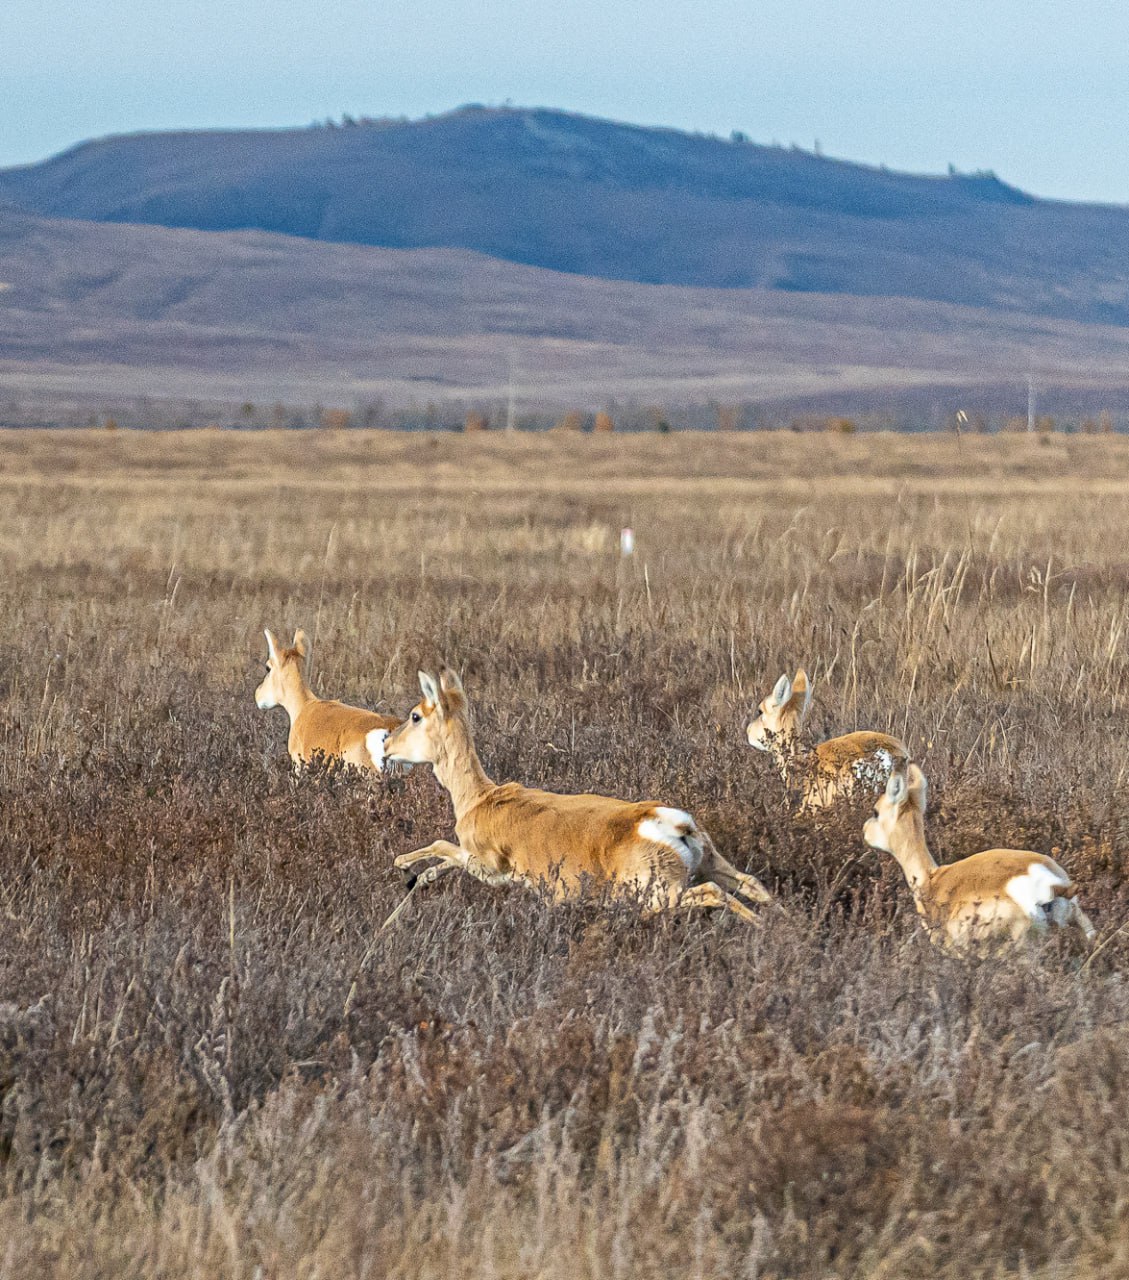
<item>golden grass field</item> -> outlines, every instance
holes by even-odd
[[[12,432],[0,435],[0,542],[4,564],[0,731],[0,1277],[499,1278],[1129,1276],[1129,896],[1122,854],[1129,841],[1129,442],[1116,437],[545,436]],[[417,895],[390,931],[378,927],[404,893],[394,855],[451,833],[450,807],[426,768],[384,781],[318,768],[296,779],[287,765],[285,713],[255,710],[265,627],[313,637],[313,684],[323,694],[402,713],[417,700],[415,670],[450,663],[464,674],[484,765],[493,778],[661,801],[691,809],[725,854],[780,895],[755,929],[718,914],[651,920],[599,897],[562,906],[453,875]],[[800,662],[815,678],[814,732],[875,728],[902,736],[932,782],[929,836],[941,861],[1000,844],[1053,853],[1075,877],[1099,937],[1091,953],[1062,938],[1011,960],[948,957],[926,942],[897,866],[861,843],[862,811],[797,820],[772,765],[742,741],[747,710]],[[635,528],[637,555],[619,559],[620,526]]]

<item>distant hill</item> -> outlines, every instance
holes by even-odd
[[[1124,404],[1129,386],[1129,329],[916,300],[757,290],[707,289],[601,280],[516,265],[463,250],[399,250],[326,243],[254,231],[222,233],[48,219],[0,208],[0,398],[72,395],[105,407],[129,397],[353,405],[378,397],[395,404],[505,398],[511,378],[521,406],[595,406],[608,402],[790,402],[823,395],[841,406],[872,390],[894,396],[915,389],[943,388],[948,404],[1026,406],[1026,373],[1033,368],[1043,386],[1069,389],[1068,404]]]
[[[457,248],[560,272],[641,283],[928,300],[1095,322],[1129,324],[1129,208],[1036,200],[989,175],[909,176],[785,149],[620,124],[544,110],[466,109],[431,120],[273,131],[142,134],[86,143],[41,164],[0,171],[0,200],[51,217],[221,231],[256,229],[316,240],[395,248]]]

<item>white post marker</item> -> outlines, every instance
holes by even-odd
[[[635,544],[635,538],[633,529],[629,527],[623,527],[621,531],[620,545],[621,557],[627,557],[633,555]]]

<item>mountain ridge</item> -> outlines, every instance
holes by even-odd
[[[41,216],[104,222],[128,222],[206,231],[260,230],[320,241],[392,248],[463,248],[519,264],[597,278],[652,284],[930,300],[1104,323],[1129,324],[1129,207],[1040,200],[990,174],[911,175],[791,149],[613,122],[545,109],[474,107],[419,121],[384,121],[307,129],[186,131],[119,135],[83,143],[39,164],[0,171],[0,200]]]

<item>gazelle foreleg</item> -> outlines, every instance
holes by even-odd
[[[446,840],[439,840],[426,847],[397,856],[393,864],[400,869],[406,869],[418,862],[431,858],[439,859],[444,867],[461,869],[484,883],[495,885],[508,883],[515,878],[510,872],[502,870],[481,857]]]
[[[401,869],[406,869],[421,861],[431,858],[437,858],[454,867],[462,867],[466,856],[464,851],[449,841],[438,840],[425,847],[399,855],[394,860],[393,865]]]
[[[419,886],[433,883],[443,875],[455,868],[454,864],[445,862],[433,865],[411,879],[402,900],[387,918],[382,926],[382,930],[393,924],[403,911]]]
[[[381,929],[387,929],[402,913],[417,888],[431,884],[450,871],[464,867],[465,852],[449,842],[441,840],[421,849],[397,857],[393,864],[402,869],[406,869],[418,862],[433,857],[442,859],[409,879],[407,890],[402,900],[385,921]]]
[[[1060,928],[1076,928],[1088,942],[1092,942],[1095,934],[1094,927],[1079,904],[1072,888],[1069,895],[1058,895],[1044,908],[1049,921]]]

